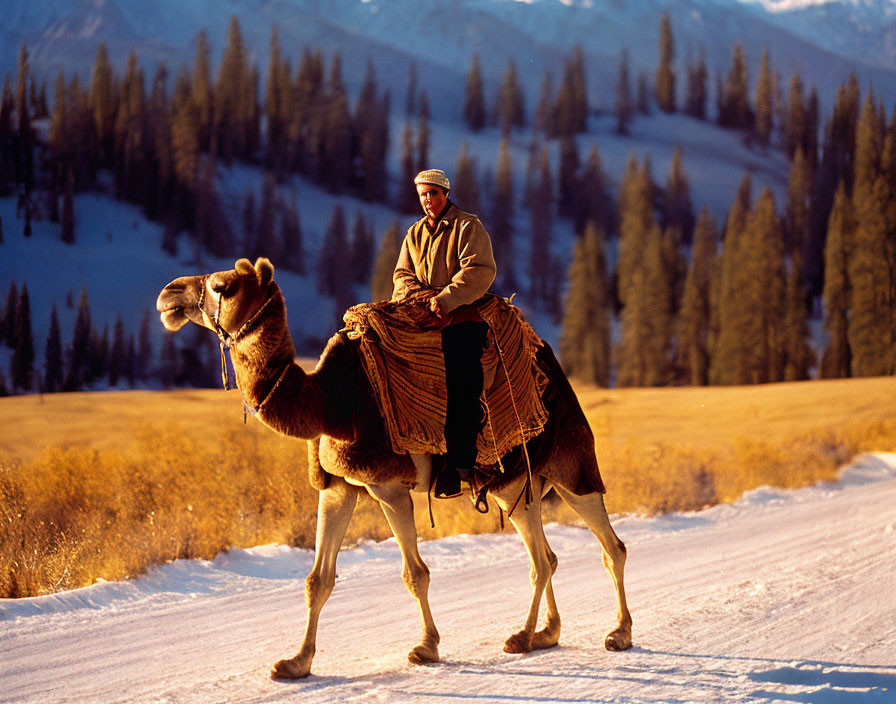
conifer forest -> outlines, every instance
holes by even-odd
[[[733,46],[729,66],[707,66],[703,56],[676,57],[673,28],[666,13],[659,19],[659,61],[652,75],[631,70],[629,53],[621,52],[615,85],[604,86],[617,134],[626,136],[643,113],[680,113],[731,131],[753,148],[783,153],[790,168],[785,200],[756,185],[746,170],[722,221],[694,202],[680,149],[666,174],[654,174],[649,159],[631,155],[622,173],[607,173],[598,146],[580,153],[579,142],[594,114],[581,48],[572,46],[559,81],[546,72],[538,95],[525,95],[513,60],[498,85],[485,82],[477,55],[471,56],[462,106],[463,131],[499,130],[503,138],[496,162],[485,164],[459,142],[455,162],[443,166],[452,178],[452,201],[479,215],[491,236],[500,275],[492,290],[505,295],[518,292],[533,306],[551,312],[558,329],[557,351],[566,373],[582,382],[604,386],[730,385],[894,374],[896,370],[896,106],[887,106],[854,76],[840,87],[829,113],[797,72],[785,77],[766,51],[759,66],[748,66],[741,46]],[[403,230],[420,212],[413,190],[389,188],[390,182],[411,183],[416,172],[430,166],[430,104],[411,63],[405,85],[382,85],[372,59],[357,97],[346,91],[340,57],[307,46],[293,66],[272,29],[267,66],[251,64],[237,18],[231,20],[219,65],[213,65],[207,35],[198,35],[193,65],[173,71],[162,64],[147,76],[135,52],[119,73],[101,44],[88,79],[75,73],[43,77],[31,70],[28,46],[20,47],[16,74],[5,76],[0,101],[0,197],[14,197],[27,239],[34,218],[58,223],[61,240],[77,247],[80,232],[72,204],[76,194],[102,189],[163,226],[162,249],[193,248],[219,258],[267,256],[280,268],[311,277],[319,296],[332,298],[340,311],[354,304],[352,286],[362,286],[372,300],[387,299]],[[77,310],[73,336],[62,340],[55,306],[47,339],[34,339],[27,280],[16,280],[0,296],[0,344],[10,348],[8,367],[0,366],[0,394],[86,389],[96,384],[164,387],[215,384],[215,348],[198,346],[193,368],[170,340],[153,350],[150,315],[98,329],[92,322],[89,299],[55,302]],[[395,212],[395,225],[380,233],[359,213],[334,205],[321,249],[313,252],[303,243],[302,202],[282,196],[277,186],[297,176],[330,193],[379,204]],[[225,216],[216,180],[218,169],[240,163],[264,171],[262,188],[245,193],[238,218]],[[523,135],[531,142],[524,183],[515,182],[508,136]],[[571,222],[576,236],[568,256],[557,257],[553,231],[559,221]],[[401,138],[390,140],[390,125],[398,123]],[[506,204],[516,199],[515,218]],[[5,227],[0,221],[0,257]]]

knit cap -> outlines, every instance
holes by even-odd
[[[430,184],[442,187],[446,190],[450,190],[450,183],[448,178],[444,171],[440,169],[430,169],[419,172],[414,180],[414,185],[423,184]]]

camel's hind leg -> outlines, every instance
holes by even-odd
[[[428,591],[430,580],[430,571],[420,556],[417,546],[417,533],[414,520],[413,505],[409,490],[400,484],[368,485],[368,492],[378,500],[401,550],[403,562],[402,578],[408,590],[416,598],[423,625],[422,641],[409,652],[408,659],[412,664],[425,664],[439,661],[438,645],[441,639],[434,622],[428,599]]]
[[[627,553],[625,546],[615,533],[608,518],[602,494],[594,493],[578,496],[555,484],[555,488],[564,500],[577,512],[600,541],[602,549],[602,562],[613,581],[616,590],[618,627],[605,638],[605,647],[609,650],[619,651],[630,648],[632,644],[632,620],[627,605],[624,587],[624,569]]]
[[[508,638],[503,649],[511,654],[552,647],[558,643],[560,632],[560,619],[553,591],[551,578],[557,566],[557,558],[550,548],[543,531],[541,508],[542,480],[536,476],[533,501],[528,508],[519,504],[510,515],[510,519],[525,544],[530,560],[530,580],[533,590],[526,622],[522,630]],[[498,492],[492,494],[504,512],[509,512],[524,486],[525,476]],[[546,626],[542,631],[535,632],[541,599],[544,593],[548,609]]]
[[[277,662],[272,669],[271,677],[279,679],[297,679],[309,675],[316,647],[316,633],[320,613],[334,586],[336,574],[336,558],[356,504],[360,488],[350,485],[340,477],[332,477],[327,488],[319,493],[315,556],[313,567],[306,580],[306,599],[308,611],[305,633],[301,649],[295,657]]]

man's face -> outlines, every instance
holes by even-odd
[[[416,186],[420,202],[424,212],[430,220],[435,220],[444,208],[447,202],[447,196],[441,187],[430,184],[418,184]]]

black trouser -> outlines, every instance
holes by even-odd
[[[447,407],[445,433],[447,447],[446,468],[472,469],[477,457],[476,439],[484,421],[484,412],[480,404],[480,397],[483,390],[483,377],[481,358],[487,343],[488,325],[479,321],[466,321],[447,326],[442,331],[442,347],[445,363],[447,394]]]

